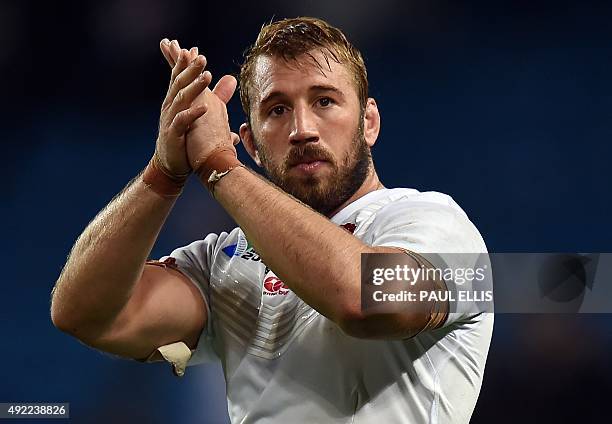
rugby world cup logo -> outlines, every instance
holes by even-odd
[[[284,284],[284,282],[277,277],[273,275],[265,278],[263,286],[265,295],[274,296],[278,294],[282,295],[286,295],[289,291],[289,287]]]

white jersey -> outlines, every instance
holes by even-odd
[[[214,234],[171,252],[178,268],[194,282],[201,291],[208,309],[208,321],[188,365],[221,360],[226,382],[229,415],[233,423],[468,423],[480,390],[493,327],[493,315],[489,313],[471,314],[450,314],[443,327],[403,340],[365,340],[346,335],[338,326],[305,303],[269,270],[249,244],[241,230],[237,228],[229,233]],[[343,226],[368,245],[398,247],[417,252],[486,252],[486,247],[478,231],[459,207],[449,196],[434,192],[421,193],[412,189],[397,188],[373,191],[355,201],[336,214],[331,221]]]

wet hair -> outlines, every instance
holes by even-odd
[[[246,50],[244,62],[241,67],[239,79],[240,83],[240,97],[243,109],[249,120],[254,81],[255,67],[257,60],[260,56],[268,56],[280,58],[288,62],[296,61],[301,55],[307,55],[323,73],[325,68],[312,54],[311,50],[320,50],[326,62],[326,68],[330,69],[329,60],[345,65],[352,75],[357,91],[362,110],[364,110],[368,96],[368,85],[366,68],[361,53],[347,39],[341,30],[318,18],[304,17],[298,17],[269,23],[263,26],[254,44]]]

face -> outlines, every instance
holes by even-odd
[[[370,146],[364,134],[364,113],[360,105],[355,84],[344,65],[329,61],[329,68],[321,52],[311,52],[323,67],[323,71],[306,55],[299,57],[297,62],[287,62],[282,59],[264,56],[259,57],[256,65],[251,107],[251,123],[248,136],[251,142],[250,152],[257,163],[262,166],[270,180],[282,189],[326,216],[348,200],[363,184],[370,171],[371,165]],[[241,129],[243,140],[247,130]]]

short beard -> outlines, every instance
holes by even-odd
[[[287,159],[280,166],[271,162],[264,146],[259,141],[255,140],[262,166],[269,180],[283,190],[322,214],[327,216],[343,204],[362,186],[370,171],[372,159],[370,149],[365,140],[362,123],[354,134],[350,149],[342,160],[340,166],[331,160],[329,153],[312,143],[294,147],[288,156],[299,157],[307,153],[314,154],[330,160],[329,164],[333,167],[332,173],[328,179],[312,176],[305,178],[296,178],[287,175],[288,166]]]

